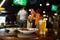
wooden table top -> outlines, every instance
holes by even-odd
[[[54,35],[50,33],[52,32],[45,34],[47,35],[41,35],[37,33],[39,32],[35,32],[38,34],[34,34],[37,36],[35,37],[27,37],[23,38],[17,37],[17,31],[14,31],[16,32],[12,35],[6,35],[6,33],[0,33],[0,40],[55,40],[59,38],[60,38],[60,36],[58,35]],[[8,33],[7,32],[7,34],[8,34]]]

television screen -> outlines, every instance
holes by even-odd
[[[27,4],[27,0],[13,0],[13,4],[17,5],[26,6]]]

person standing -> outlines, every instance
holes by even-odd
[[[35,18],[34,20],[35,16],[35,12],[34,8],[31,8],[31,13],[30,20],[29,20],[32,27],[33,28],[35,28],[34,22],[35,24]]]
[[[36,11],[35,18],[35,25],[37,29],[39,27],[39,23],[40,17],[41,16],[39,11],[41,10],[37,9]]]
[[[17,22],[19,27],[24,28],[27,26],[27,20],[28,16],[27,18],[28,15],[27,10],[26,12],[25,7],[22,7],[17,14]]]

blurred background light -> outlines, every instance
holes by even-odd
[[[49,6],[51,4],[48,2],[47,1],[46,6]]]
[[[51,10],[52,11],[58,11],[58,5],[52,5]]]
[[[48,18],[44,18],[44,20],[48,20]]]
[[[27,4],[27,0],[13,0],[13,4],[17,5],[26,6]]]
[[[1,4],[0,2],[0,7],[2,7],[2,6],[6,0],[2,0]]]
[[[39,5],[42,6],[42,4]]]
[[[47,17],[49,17],[48,14]]]
[[[44,10],[43,13],[46,13]]]
[[[31,11],[31,9],[28,10]]]
[[[56,13],[54,13],[54,15],[59,15]]]
[[[46,17],[45,13],[43,16],[44,17]]]
[[[5,10],[5,8],[1,7],[0,10]]]
[[[3,13],[7,13],[7,11],[5,10],[1,11],[0,12]]]
[[[0,26],[2,22],[3,24],[4,22],[4,26],[5,24],[6,16],[0,16]]]

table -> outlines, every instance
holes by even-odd
[[[17,37],[17,31],[14,31],[16,32],[12,35],[6,35],[6,32],[0,33],[0,40],[55,40],[60,38],[60,35],[55,35],[49,34],[52,32],[48,33],[46,34],[48,35],[41,35],[37,33],[36,36],[37,37],[31,37],[21,38]],[[19,33],[19,32],[18,31],[18,33]]]

